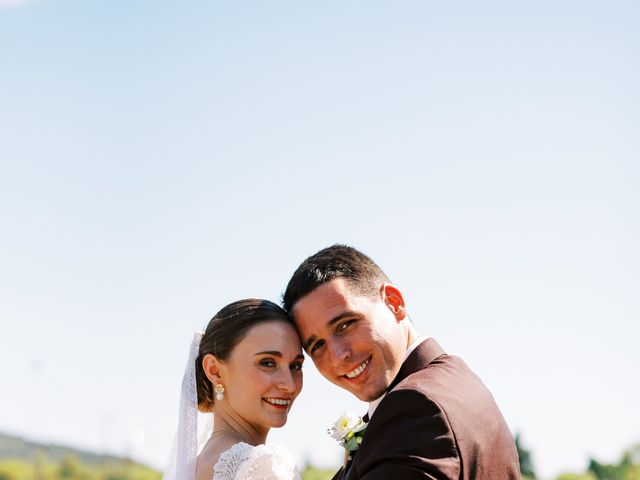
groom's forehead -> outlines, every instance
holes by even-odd
[[[292,315],[299,330],[305,330],[308,328],[321,328],[330,325],[333,318],[341,314],[344,310],[349,309],[352,302],[349,293],[339,285],[330,282],[320,286],[296,302],[292,309]]]
[[[296,312],[294,309],[293,316],[295,325],[298,332],[302,338],[303,342],[310,336],[323,336],[323,332],[330,330],[333,326],[342,316],[346,310],[343,305],[334,304],[325,309],[301,308]]]
[[[293,307],[294,316],[297,309],[308,309],[323,310],[337,306],[349,302],[352,297],[356,295],[353,288],[347,280],[343,278],[337,278],[320,285],[299,299]]]

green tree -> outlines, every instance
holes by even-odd
[[[27,462],[20,459],[6,459],[4,460],[0,460],[0,475],[10,480],[31,480],[33,477],[33,467]]]
[[[58,467],[58,476],[62,479],[75,479],[79,475],[81,467],[79,461],[75,457],[71,456],[65,456],[61,461]]]
[[[588,471],[590,473],[598,480],[640,480],[640,465],[634,463],[633,459],[634,459],[637,452],[632,449],[623,454],[620,461],[616,464],[603,464],[592,458],[589,462]]]
[[[308,464],[301,473],[302,480],[331,480],[337,470],[338,469],[321,469],[314,467]]]
[[[521,437],[519,433],[516,433],[515,438],[515,442],[519,460],[521,476],[532,479],[536,479],[536,476],[533,464],[531,452],[522,445]]]
[[[585,474],[566,473],[560,475],[555,479],[558,480],[596,480],[594,476],[593,475],[589,473]]]

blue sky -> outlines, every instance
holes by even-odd
[[[639,8],[635,2],[540,2],[525,6],[504,2],[441,4],[434,2],[171,2],[1,1],[0,6],[0,267],[1,376],[7,393],[0,396],[0,429],[35,438],[124,453],[162,467],[175,428],[178,385],[191,336],[223,305],[238,298],[258,296],[277,300],[300,260],[335,241],[350,243],[370,254],[405,292],[417,329],[467,361],[491,389],[513,430],[521,432],[543,476],[585,467],[588,455],[611,461],[626,447],[640,441],[638,319],[640,313],[639,200]],[[286,428],[272,432],[272,439],[288,446],[297,457],[326,465],[339,463],[340,452],[323,430],[345,408],[362,409],[362,405],[320,378],[309,361],[305,368],[305,387]]]

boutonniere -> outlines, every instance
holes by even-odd
[[[329,435],[338,441],[341,446],[345,448],[345,463],[352,458],[354,452],[358,449],[364,435],[368,423],[363,421],[362,417],[355,416],[349,411],[343,413],[328,431]]]

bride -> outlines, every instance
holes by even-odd
[[[289,410],[302,387],[302,364],[304,359],[299,339],[291,320],[285,311],[268,300],[248,299],[235,302],[221,309],[209,323],[204,334],[195,334],[183,381],[178,432],[175,447],[162,480],[300,480],[300,475],[287,451],[281,447],[264,445],[271,427],[281,427],[286,423]],[[198,411],[213,419],[213,429],[200,451],[198,443]]]

